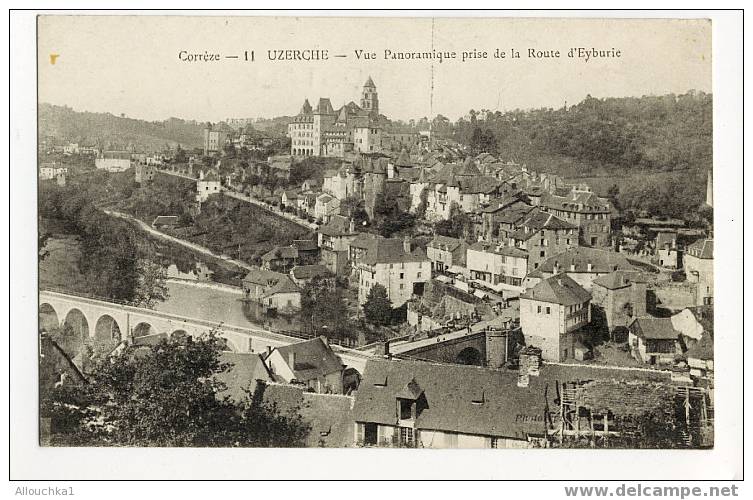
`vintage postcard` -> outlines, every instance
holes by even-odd
[[[714,217],[712,21],[708,19],[433,17],[334,17],[179,15],[44,15],[37,17],[38,95],[39,444],[43,447],[453,448],[548,449],[713,449],[715,445],[714,348]]]

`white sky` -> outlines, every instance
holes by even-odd
[[[435,18],[433,44],[436,50],[461,52],[476,49],[489,51],[489,59],[466,61],[384,61],[383,51],[424,51],[432,48],[432,20],[428,18],[328,18],[141,16],[45,16],[39,18],[39,100],[87,111],[121,113],[134,118],[161,120],[171,116],[212,122],[232,117],[269,117],[297,114],[305,97],[315,106],[319,97],[329,97],[336,108],[351,100],[359,103],[361,86],[370,74],[377,85],[382,113],[393,119],[419,118],[440,113],[454,120],[472,109],[508,110],[518,108],[561,107],[565,101],[574,105],[588,94],[598,97],[683,93],[690,89],[711,92],[711,23],[703,20],[655,20]],[[331,58],[325,61],[268,62],[266,52],[272,49],[328,49]],[[181,62],[177,56],[181,50],[237,55],[254,49],[256,58],[254,63],[224,58],[219,62]],[[570,47],[617,48],[623,53],[620,59],[587,61],[565,58]],[[539,60],[525,58],[528,48],[561,50],[563,58]],[[521,59],[492,59],[495,48],[508,51],[513,47],[521,52]],[[377,52],[377,60],[358,61],[353,54],[356,49]],[[431,96],[431,66],[434,70],[433,106]],[[333,54],[347,54],[348,58],[332,58]],[[52,65],[49,54],[60,55]]]

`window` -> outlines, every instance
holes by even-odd
[[[404,284],[400,284],[399,287],[400,290],[403,290],[404,288]]]
[[[550,307],[546,307],[546,313],[548,316],[551,312],[551,308]]]
[[[542,308],[541,306],[537,306],[537,313],[541,314],[540,313],[542,312]]]
[[[422,273],[420,272],[417,273],[417,278],[421,278],[422,277]]]
[[[543,250],[541,251],[540,252],[540,257],[545,257],[545,251]]]
[[[413,418],[412,411],[413,401],[406,399],[399,399],[399,412],[400,412],[399,416],[400,420],[407,420]]]
[[[414,441],[413,430],[412,428],[400,427],[400,444],[407,446],[412,446]]]
[[[401,272],[399,275],[399,277],[401,280],[404,279],[404,273]]]

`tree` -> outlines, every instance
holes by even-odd
[[[450,208],[450,217],[446,220],[442,220],[435,225],[435,230],[437,234],[454,238],[467,239],[471,232],[472,228],[472,222],[469,215],[460,208],[456,202],[453,202]]]
[[[326,331],[328,336],[341,339],[352,336],[348,327],[348,312],[343,296],[342,289],[336,286],[334,279],[317,276],[304,286],[302,291],[300,316],[302,323],[309,324],[312,332],[321,333]]]
[[[392,321],[393,315],[392,304],[388,297],[386,288],[380,284],[375,284],[368,293],[366,301],[363,306],[363,310],[367,321],[378,326],[388,326]]]
[[[231,366],[220,361],[220,354],[225,348],[225,340],[211,333],[197,340],[189,336],[174,337],[151,347],[128,346],[121,354],[105,358],[98,363],[88,383],[59,387],[42,395],[43,416],[54,416],[66,411],[67,426],[58,438],[63,445],[98,445],[182,447],[187,446],[220,447],[253,446],[276,447],[302,446],[309,430],[298,414],[282,415],[273,407],[264,403],[261,390],[247,391],[247,397],[239,402],[221,394],[227,387],[216,377]]]
[[[141,259],[138,266],[138,281],[134,296],[134,301],[136,305],[142,307],[153,308],[157,302],[163,302],[169,298],[169,290],[166,284],[167,273],[163,266],[147,259]]]
[[[178,145],[173,160],[174,163],[186,163],[188,162],[188,158],[186,152],[182,149],[180,145]]]

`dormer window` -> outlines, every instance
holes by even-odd
[[[411,420],[415,418],[415,401],[406,399],[398,399],[398,416],[399,420]]]

